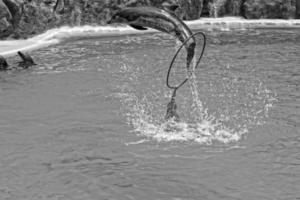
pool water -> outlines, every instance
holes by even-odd
[[[178,90],[176,100],[180,119],[178,123],[166,122],[164,118],[171,91],[166,87],[165,82],[168,66],[178,46],[172,37],[162,33],[70,40],[60,44],[35,51],[31,53],[38,65],[28,70],[14,70],[0,73],[0,199],[58,200],[107,199],[138,200],[167,199],[180,200],[203,199],[241,199],[245,200],[260,199],[300,199],[300,34],[298,29],[255,29],[229,31],[215,30],[203,30],[207,36],[207,44],[203,59],[195,73],[195,78]],[[171,80],[174,85],[185,78],[184,59],[184,50],[176,61]],[[19,58],[14,57],[7,60],[13,65]],[[203,41],[199,37],[198,42],[197,54]]]

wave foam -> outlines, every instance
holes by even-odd
[[[19,51],[30,51],[46,47],[52,45],[54,45],[66,40],[71,40],[75,38],[107,37],[127,35],[134,34],[142,34],[154,32],[158,32],[153,29],[149,29],[146,31],[142,31],[136,30],[128,26],[115,27],[113,26],[81,26],[79,27],[63,27],[50,30],[44,33],[29,39],[25,40],[14,40],[0,41],[0,47],[1,45],[0,54],[3,56],[10,56],[14,55]],[[223,30],[255,28],[266,28],[285,27],[300,28],[300,20],[292,19],[294,20],[270,20],[266,19],[262,20],[246,20],[241,18],[231,17],[227,17],[225,18],[202,18],[198,20],[192,21],[186,21],[187,25],[192,29],[206,29],[217,28]]]
[[[226,144],[239,141],[244,134],[249,131],[246,129],[238,131],[227,129],[211,121],[205,120],[196,124],[193,124],[185,122],[180,122],[168,121],[158,125],[148,121],[145,121],[141,118],[137,118],[132,121],[135,128],[135,131],[144,136],[152,138],[160,142],[162,141],[166,142],[175,141],[181,141],[188,142],[186,141],[196,142],[201,144],[205,144],[209,145],[215,142]]]
[[[104,37],[108,37],[124,35],[137,34],[142,32],[131,28],[126,26],[126,27],[99,26],[81,26],[79,27],[63,27],[50,30],[42,34],[26,40],[12,40],[0,41],[1,51],[0,49],[0,54],[7,57],[15,55],[19,51],[30,51],[46,47],[51,45],[55,45],[61,42],[69,40],[76,39]],[[152,32],[155,30],[151,30],[144,32],[147,33]]]

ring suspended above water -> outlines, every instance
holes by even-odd
[[[203,56],[205,50],[206,44],[206,37],[204,33],[199,31],[193,34],[184,41],[178,49],[173,57],[171,62],[167,73],[166,84],[168,88],[173,89],[174,89],[173,96],[175,96],[176,92],[177,88],[178,89],[188,81],[191,75],[192,74],[188,74],[188,76],[186,79],[176,86],[174,86],[170,85],[169,80],[171,71],[174,65],[174,63],[177,57],[181,50],[190,39],[197,35],[201,35],[203,38],[203,44],[200,56],[197,61],[196,65],[194,67],[195,70],[198,66]]]

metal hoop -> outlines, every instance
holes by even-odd
[[[199,31],[193,34],[183,42],[181,46],[179,47],[177,51],[173,57],[173,58],[171,62],[167,73],[166,84],[168,88],[176,90],[178,89],[188,81],[191,75],[187,75],[189,76],[182,82],[179,85],[175,86],[171,86],[169,82],[170,74],[171,70],[173,67],[175,61],[179,53],[183,47],[190,39],[196,35],[202,35],[203,37],[203,45],[200,57],[199,57],[195,67],[195,69],[197,68],[203,56],[205,50],[206,44],[206,37],[204,33]]]

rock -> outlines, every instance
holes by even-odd
[[[296,8],[296,18],[299,19],[300,19],[300,0],[295,0]]]
[[[166,5],[176,5],[179,7],[178,8],[175,12],[176,15],[180,18],[186,20],[198,19],[200,17],[202,10],[203,4],[203,0],[126,0],[128,1],[124,1],[124,6],[142,6],[144,5],[157,7],[163,9],[165,4]]]
[[[9,22],[8,22],[6,18],[2,18],[1,20],[0,18],[0,38],[7,37],[13,32],[13,29]]]
[[[13,29],[11,26],[11,23],[12,17],[10,13],[10,12],[7,7],[2,0],[0,0],[0,38],[9,36],[12,33]]]
[[[208,6],[210,11],[210,13],[209,11],[211,17],[221,17],[225,15],[226,13],[226,6],[225,6],[227,2],[227,0],[213,0],[209,2],[209,6]]]
[[[148,6],[152,4],[151,1],[147,0],[126,0],[128,1],[124,1],[124,5],[127,6]],[[157,7],[157,4],[162,4],[162,1],[155,2],[154,0],[154,5],[156,4]]]
[[[12,17],[12,24],[15,29],[18,28],[19,23],[21,19],[23,12],[23,2],[20,0],[21,1],[15,0],[3,0],[3,2],[7,7],[10,12],[10,13]]]
[[[24,3],[23,10],[24,12],[21,20],[19,26],[19,32],[22,36],[22,37],[35,34],[40,33],[48,29],[55,27],[58,23],[59,22],[58,18],[53,11],[53,5],[47,3],[41,2],[34,1],[28,2],[27,1]]]
[[[8,9],[6,5],[2,0],[0,0],[0,19],[6,18],[7,20],[11,20],[12,18],[12,17],[9,10]]]
[[[233,16],[240,16],[242,11],[243,0],[204,0],[203,3],[203,11],[201,15],[201,16],[210,17],[214,17]]]
[[[248,19],[257,18],[292,18],[296,17],[300,18],[300,0],[79,0],[0,0],[0,38],[4,38],[8,37],[13,38],[25,38],[32,35],[41,33],[49,29],[65,25],[104,25],[120,7],[129,6],[154,6],[160,8],[167,5],[170,6],[175,5],[179,6],[175,13],[179,18],[186,20],[191,20],[198,19],[202,16],[209,17],[236,16],[243,16]]]
[[[79,1],[73,0],[57,0],[57,1],[53,9],[57,14],[61,15],[61,22],[64,24],[72,25],[77,25],[77,26],[81,25],[82,17],[82,13],[84,6],[81,6],[81,4]],[[85,1],[83,5],[87,5],[87,1]],[[63,20],[66,19],[68,20]]]
[[[244,2],[243,0],[227,0],[226,5],[225,3],[226,15],[235,16],[240,16],[242,12],[242,6]]]
[[[178,14],[182,16],[181,18],[185,20],[191,20],[198,19],[200,18],[203,7],[203,0],[178,0],[179,4]]]
[[[201,16],[212,17],[235,16],[242,16],[249,19],[270,18],[293,18],[295,15],[296,5],[296,1],[299,2],[300,0],[203,0],[203,11]],[[300,7],[300,2],[298,6]]]
[[[243,14],[245,18],[249,19],[270,18],[281,18],[285,19],[292,18],[295,16],[295,1],[293,0],[246,0],[243,6],[244,13]]]

